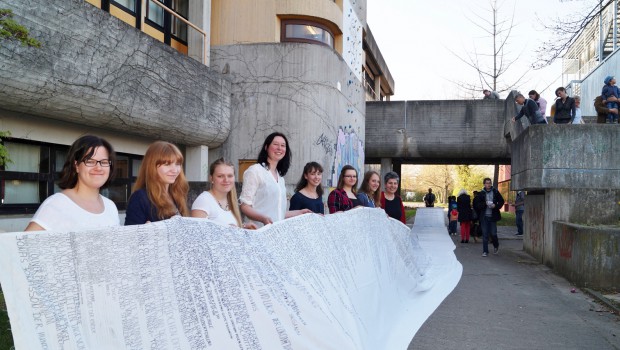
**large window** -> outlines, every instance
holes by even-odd
[[[314,22],[302,20],[282,20],[281,41],[284,42],[298,42],[317,43],[326,45],[332,48],[334,47],[334,37],[330,30],[326,27],[320,24]]]
[[[0,214],[19,214],[34,213],[41,203],[49,196],[62,190],[56,184],[60,176],[68,151],[68,146],[12,139],[13,140],[3,142],[9,153],[12,162],[0,169]],[[142,157],[138,156],[117,153],[117,160],[115,166],[116,179],[105,189],[101,189],[101,193],[114,201],[119,209],[125,209],[127,201],[136,178]]]
[[[164,32],[164,35],[171,35],[176,39],[184,43],[187,43],[187,25],[176,17],[164,11],[164,9],[156,4],[152,1],[148,1],[147,12],[147,23]],[[189,9],[188,11],[189,4],[188,0],[161,0],[161,2],[183,18],[187,20]]]

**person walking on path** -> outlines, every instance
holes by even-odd
[[[498,254],[499,250],[499,243],[497,235],[497,221],[501,220],[500,208],[504,205],[504,199],[500,193],[493,186],[492,180],[486,177],[483,181],[484,187],[478,194],[474,202],[474,207],[480,214],[479,218],[483,236],[483,252],[482,257],[487,257],[489,252],[488,249],[488,245],[489,237],[491,237],[494,248],[494,254]]]
[[[471,197],[467,194],[466,190],[462,189],[458,193],[457,201],[458,221],[460,222],[461,230],[461,243],[469,243],[471,223],[472,219]]]
[[[428,192],[424,197],[423,199],[426,207],[434,207],[434,203],[436,198],[435,196],[436,195],[432,193],[432,188],[430,188],[429,187]]]
[[[522,236],[523,234],[523,225],[524,203],[524,199],[525,195],[523,191],[518,191],[517,194],[515,201],[516,222],[518,233],[517,231],[516,236]]]

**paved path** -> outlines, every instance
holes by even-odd
[[[576,293],[571,293],[572,286],[564,279],[556,275],[547,267],[539,264],[530,256],[523,251],[521,239],[514,236],[516,227],[499,227],[500,251],[498,255],[491,254],[486,258],[481,257],[482,243],[461,244],[459,236],[451,236],[456,245],[455,254],[463,266],[463,276],[455,289],[423,325],[413,339],[408,349],[570,349],[620,349],[620,319],[577,288]],[[447,230],[436,233],[447,235]]]

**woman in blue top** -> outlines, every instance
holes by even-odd
[[[324,214],[324,205],[322,199],[323,190],[321,185],[323,169],[321,165],[316,162],[310,162],[305,165],[301,178],[297,184],[295,192],[290,201],[290,211],[304,209],[308,209],[317,214]]]
[[[361,204],[361,205],[372,208],[380,207],[381,190],[380,192],[380,176],[377,172],[373,171],[366,172],[357,196]]]
[[[174,215],[190,216],[187,201],[189,186],[185,178],[182,167],[183,161],[183,155],[175,145],[162,141],[157,141],[149,146],[142,162],[133,192],[129,199],[126,210],[125,225],[138,225],[168,219]]]

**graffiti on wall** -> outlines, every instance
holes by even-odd
[[[560,257],[568,259],[572,259],[572,254],[575,231],[568,227],[563,226],[559,239],[559,245],[558,243],[559,249]]]
[[[351,165],[357,169],[359,175],[363,173],[363,167],[365,158],[363,145],[362,141],[352,127],[348,126],[349,127],[339,127],[338,132],[337,140],[335,147],[336,152],[332,168],[330,182],[331,180],[330,186],[335,187],[338,182],[338,178],[340,174],[340,170],[345,165]],[[358,181],[360,180],[360,176],[358,176]]]
[[[536,206],[526,206],[526,218],[525,222],[527,227],[527,231],[529,231],[529,238],[532,250],[533,251],[538,251],[542,248],[541,244],[543,237],[544,221],[543,212],[539,210]]]

